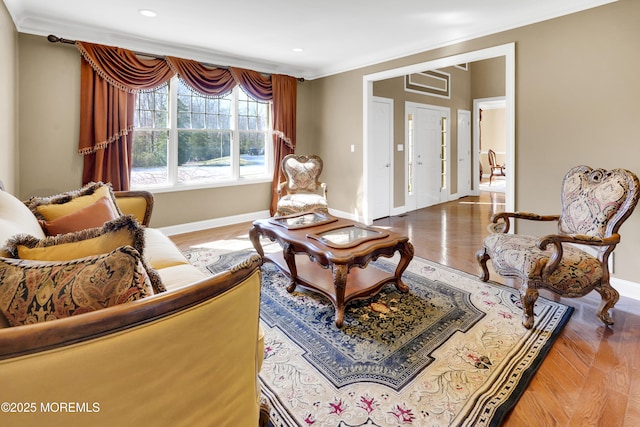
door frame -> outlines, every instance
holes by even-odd
[[[372,180],[370,164],[371,158],[371,147],[369,147],[368,122],[369,118],[368,113],[373,92],[373,81],[388,79],[431,69],[435,69],[487,59],[499,57],[505,57],[505,76],[506,126],[507,130],[506,141],[507,149],[506,160],[510,167],[511,173],[507,174],[507,187],[505,195],[505,209],[512,212],[515,207],[515,178],[516,174],[515,149],[515,43],[506,44],[428,61],[420,63],[370,74],[363,75],[363,168],[362,221],[366,224],[372,224],[371,211],[371,201],[370,192],[376,190],[371,187]]]
[[[474,131],[472,125],[472,111],[464,109],[459,109],[456,111],[457,119],[457,148],[458,156],[457,191],[454,198],[459,198],[470,195],[474,195],[474,188],[477,191],[478,186],[473,179],[474,174],[479,176],[479,171],[471,167],[474,158],[476,158],[473,154],[474,152],[472,140],[471,136]],[[468,141],[464,144],[468,146],[469,150],[468,157],[467,172],[464,177],[469,176],[469,186],[465,186],[462,192],[461,189],[461,170],[465,169],[460,167],[461,136],[460,125],[461,115],[466,117],[469,122],[469,130]]]

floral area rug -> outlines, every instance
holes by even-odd
[[[474,426],[498,426],[510,409],[514,406],[572,313],[572,308],[540,297],[536,304],[534,329],[528,330],[521,325],[521,309],[518,292],[512,288],[489,282],[484,283],[472,276],[423,259],[414,258],[402,277],[411,290],[404,295],[388,284],[376,297],[347,304],[343,329],[336,328],[334,307],[327,298],[299,287],[291,294],[286,291],[287,277],[271,263],[264,264],[261,303],[261,320],[265,333],[265,357],[260,376],[263,394],[271,405],[270,425],[274,427],[305,426],[323,427]],[[239,262],[254,251],[249,249],[225,253],[206,249],[186,253],[194,264],[213,273]],[[394,258],[377,261],[368,267],[391,271],[395,269]]]

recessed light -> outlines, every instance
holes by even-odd
[[[146,9],[140,9],[139,12],[142,15],[148,17],[154,17],[158,14],[155,11]]]
[[[296,52],[303,52],[304,49],[300,48],[293,48],[293,51]]]

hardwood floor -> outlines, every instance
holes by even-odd
[[[577,426],[640,426],[640,302],[621,297],[612,314],[616,324],[607,328],[594,316],[600,297],[595,291],[583,298],[575,299],[556,298],[549,293],[541,292],[541,296],[558,300],[575,308],[573,315],[515,407],[502,425],[518,427]],[[476,275],[480,272],[474,253],[481,247],[490,215],[504,209],[504,194],[481,192],[480,197],[467,197],[440,205],[375,221],[374,225],[407,234],[415,247],[415,255]],[[220,240],[248,239],[247,234],[251,224],[245,223],[171,237],[182,250],[203,243]],[[505,283],[493,271],[490,280]]]

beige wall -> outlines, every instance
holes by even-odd
[[[470,64],[471,88],[471,99],[478,99],[505,96],[505,58],[502,56],[486,60],[476,61]]]
[[[18,188],[17,178],[18,170],[16,166],[18,156],[17,147],[18,135],[16,125],[17,93],[17,39],[18,35],[10,15],[5,7],[4,3],[0,3],[0,122],[0,179],[3,183],[7,191],[16,192]]]
[[[73,45],[52,44],[44,37],[20,34],[18,38],[19,52],[19,106],[18,124],[20,132],[19,145],[20,161],[18,194],[22,199],[34,195],[49,195],[81,186],[82,159],[77,153],[79,125],[79,115],[80,55]],[[152,226],[161,227],[228,217],[268,210],[270,201],[270,182],[239,187],[224,187],[212,189],[162,193],[156,193]]]
[[[604,168],[623,167],[640,174],[635,124],[640,116],[640,81],[636,75],[640,65],[640,49],[636,46],[640,36],[640,1],[622,0],[598,8],[360,69],[300,84],[299,94],[298,147],[306,152],[315,152],[325,159],[323,178],[329,185],[329,203],[331,208],[354,214],[362,214],[362,110],[363,75],[498,45],[516,42],[516,209],[542,213],[556,213],[559,209],[559,188],[564,172],[575,164],[587,164]],[[77,186],[80,180],[80,160],[76,157],[78,104],[78,54],[70,47],[50,44],[42,37],[19,35],[18,39],[19,71],[19,117],[11,120],[15,103],[4,98],[0,103],[0,112],[8,127],[17,119],[20,133],[9,131],[0,141],[0,177],[11,182],[13,164],[20,160],[17,190],[21,196],[48,191],[60,191]],[[269,186],[264,185],[157,194],[153,226],[163,226],[259,211],[268,208]],[[621,228],[622,242],[616,252],[615,276],[640,283],[640,271],[634,267],[640,248],[640,209]],[[0,9],[2,40],[0,55],[3,73],[15,69],[10,64],[15,54],[15,42],[6,39],[16,38],[14,31],[3,23],[9,19],[4,9]],[[7,90],[0,93],[12,93],[15,80],[2,78],[0,84]],[[11,141],[18,135],[19,149],[17,153]],[[539,173],[542,164],[546,173]]]
[[[314,143],[322,153],[328,166],[325,179],[333,190],[329,206],[347,212],[361,212],[362,140],[362,79],[364,75],[461,53],[514,42],[516,46],[516,109],[515,114],[516,146],[515,207],[519,210],[543,213],[557,213],[560,208],[560,183],[565,172],[577,163],[606,168],[624,167],[640,174],[636,125],[640,113],[640,80],[636,75],[640,65],[640,28],[637,24],[640,14],[640,2],[633,0],[621,0],[601,7],[486,37],[313,81],[314,106],[319,128]],[[621,228],[622,241],[616,252],[615,276],[640,283],[640,271],[635,266],[640,248],[640,208]],[[355,156],[347,150],[352,143],[356,145]],[[531,226],[522,225],[519,231],[530,232]],[[545,172],[540,174],[541,164]]]
[[[480,124],[481,140],[481,161],[484,173],[489,175],[490,171],[487,150],[492,149],[496,154],[496,163],[500,165],[505,164],[506,140],[506,131],[505,114],[506,110],[503,108],[496,108],[483,110],[482,115],[482,120]]]
[[[33,195],[49,195],[81,186],[82,159],[77,153],[79,122],[79,101],[80,57],[75,47],[68,45],[53,45],[43,37],[19,34],[19,107],[18,114],[20,155],[19,170],[19,194],[23,199]]]

